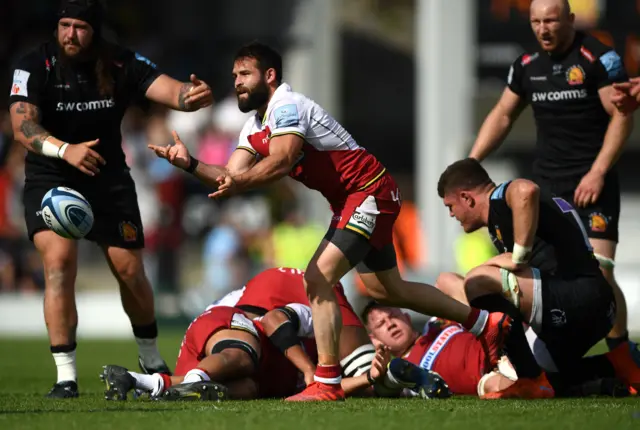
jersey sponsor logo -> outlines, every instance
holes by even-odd
[[[13,82],[11,87],[10,96],[21,96],[28,97],[28,81],[31,73],[20,69],[15,69],[13,77]]]
[[[619,55],[614,51],[609,51],[600,57],[600,61],[604,67],[610,79],[614,79],[622,76],[624,72],[621,59]]]
[[[243,314],[235,313],[232,318],[230,324],[230,328],[233,329],[242,330],[250,333],[257,337],[258,337],[258,333],[255,326],[252,321]]]
[[[125,242],[135,242],[137,238],[138,233],[137,228],[132,222],[126,221],[122,221],[119,225],[120,234]]]
[[[152,62],[147,58],[138,53],[135,53],[135,56],[136,60],[146,63],[146,64],[155,69],[156,68],[157,68],[156,64]]]
[[[269,155],[269,137],[271,132],[268,126],[265,129],[257,132],[247,137],[248,141],[253,149],[258,153],[263,156]]]
[[[56,111],[74,111],[81,112],[112,108],[116,105],[114,99],[110,98],[110,99],[97,100],[86,102],[58,102],[56,107]]]
[[[584,84],[586,78],[586,74],[583,68],[579,65],[574,65],[568,69],[566,73],[566,77],[568,84],[573,86],[580,85]]]
[[[297,107],[295,104],[288,104],[275,109],[273,114],[274,116],[276,128],[289,127],[295,126],[299,124],[299,117]]]
[[[583,46],[580,49],[580,53],[590,62],[592,63],[595,62],[595,57],[588,49]]]
[[[534,92],[532,95],[532,102],[551,102],[583,99],[587,97],[588,93],[586,89],[582,89],[578,90],[574,90],[557,91],[545,92]]]
[[[346,226],[346,228],[359,233],[369,239],[373,233],[376,225],[376,218],[379,213],[375,199],[373,196],[368,196],[355,210],[351,216]]]
[[[599,232],[603,233],[606,232],[609,220],[605,215],[599,212],[594,212],[589,215],[589,223],[590,229],[594,232]]]
[[[562,74],[563,68],[562,64],[554,64],[552,70],[553,75],[558,75]]]
[[[463,331],[463,329],[457,326],[450,326],[441,332],[437,338],[432,343],[420,361],[420,367],[427,370],[431,370],[436,359],[451,339],[452,338]]]
[[[539,53],[535,53],[530,55],[528,54],[527,54],[522,57],[521,65],[524,66],[528,65],[529,64],[533,61],[537,59],[539,55]]]

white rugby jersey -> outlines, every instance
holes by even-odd
[[[269,144],[272,137],[285,134],[296,134],[303,138],[305,142],[299,160],[290,173],[291,177],[299,181],[309,188],[319,191],[331,202],[341,202],[350,194],[367,187],[385,174],[385,168],[374,156],[358,145],[352,136],[329,114],[315,102],[302,94],[294,92],[288,84],[282,83],[273,94],[263,118],[257,114],[248,119],[240,134],[238,148],[246,150],[261,158],[269,155]]]

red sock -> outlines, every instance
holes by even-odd
[[[314,376],[314,380],[321,383],[331,385],[339,385],[341,381],[342,370],[340,365],[318,365]]]
[[[161,377],[163,381],[164,389],[165,391],[169,388],[171,387],[172,383],[170,376],[166,374],[160,374]]]

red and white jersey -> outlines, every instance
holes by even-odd
[[[290,173],[291,177],[299,181],[309,188],[319,191],[332,203],[344,201],[349,194],[365,188],[384,175],[385,168],[374,156],[358,145],[351,135],[330,115],[314,101],[299,93],[293,92],[289,84],[283,83],[277,88],[268,104],[264,117],[260,118],[258,114],[248,119],[240,135],[238,147],[249,151],[259,157],[269,156],[270,139],[278,135],[295,134],[303,138],[305,142],[299,160]]]

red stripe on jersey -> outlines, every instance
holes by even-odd
[[[580,52],[589,62],[593,63],[595,60],[595,56],[587,49],[583,46],[580,48]]]

